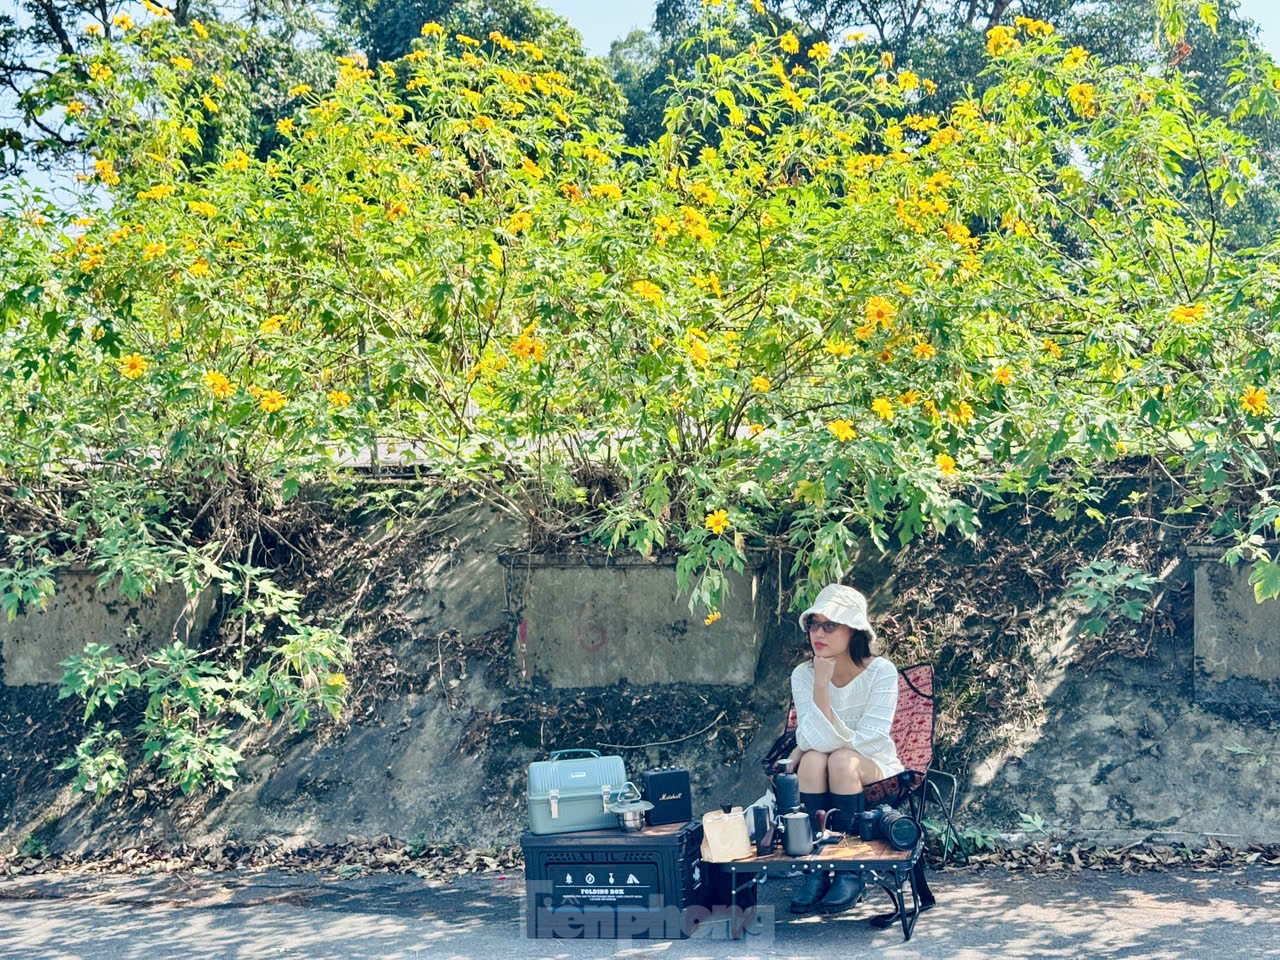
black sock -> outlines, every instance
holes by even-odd
[[[800,798],[805,810],[808,813],[815,838],[818,833],[818,812],[827,809],[831,806],[828,793],[824,791],[819,793],[812,793],[800,792]]]
[[[858,832],[858,817],[865,809],[865,796],[862,791],[855,794],[846,794],[834,793],[830,795],[832,805],[839,811],[834,818],[835,823],[827,825],[832,829],[842,831],[847,834],[856,836]]]

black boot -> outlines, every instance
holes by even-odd
[[[790,902],[790,909],[792,913],[803,914],[815,911],[828,889],[829,880],[825,871],[812,871],[805,874],[804,879]]]
[[[814,836],[816,839],[819,833],[818,812],[831,807],[830,794],[826,791],[819,793],[811,793],[801,792],[800,797],[805,810],[809,816]]]
[[[860,792],[855,794],[845,794],[833,793],[829,794],[831,805],[837,809],[838,813],[833,817],[834,823],[829,823],[827,828],[857,837],[859,829],[859,818],[865,809],[865,794]]]
[[[865,883],[860,873],[841,872],[837,874],[827,891],[818,904],[819,911],[823,913],[834,913],[842,911],[850,907],[860,900],[865,891]]]

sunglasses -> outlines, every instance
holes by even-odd
[[[843,624],[832,621],[817,621],[810,618],[807,625],[808,632],[816,632],[825,634],[829,636],[835,633]]]

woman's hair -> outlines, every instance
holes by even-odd
[[[861,666],[872,657],[871,648],[872,636],[868,631],[852,627],[852,634],[849,646],[849,653],[855,664]]]

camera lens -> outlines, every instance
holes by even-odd
[[[920,837],[919,826],[912,818],[898,811],[892,811],[884,815],[881,827],[882,834],[895,849],[902,850],[910,850],[914,848]]]

